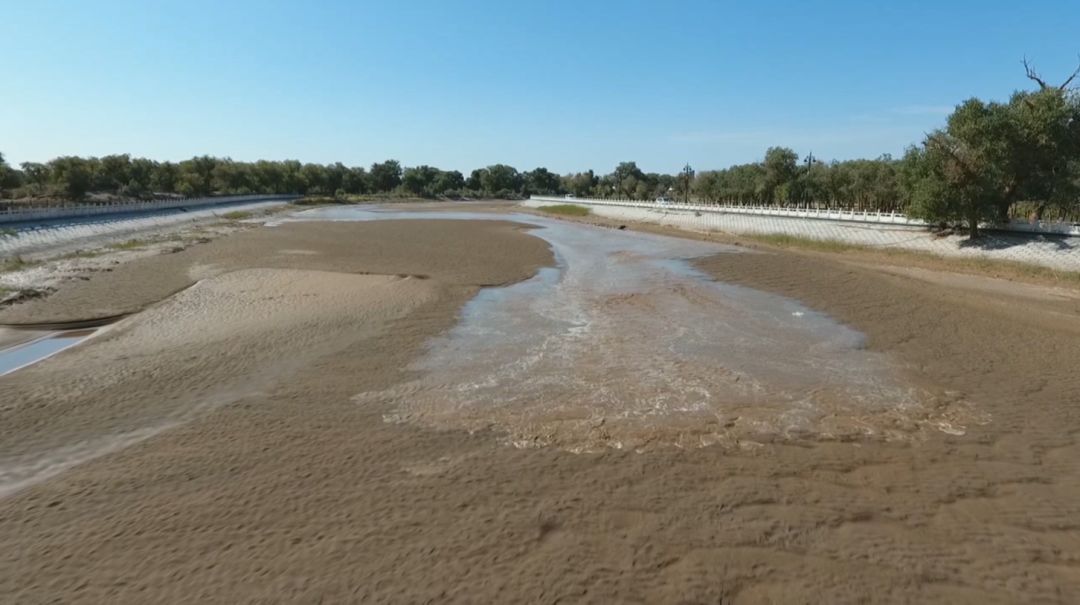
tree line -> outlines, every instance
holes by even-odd
[[[398,194],[421,197],[519,197],[534,194],[558,194],[563,191],[561,177],[543,168],[522,172],[511,166],[498,164],[472,171],[468,177],[455,170],[443,170],[429,166],[404,167],[396,160],[373,163],[370,167],[349,167],[341,163],[327,164],[302,163],[295,160],[243,162],[208,156],[201,156],[178,162],[161,162],[124,154],[85,158],[73,156],[58,157],[46,163],[24,162],[18,168],[10,167],[0,153],[0,197],[8,199],[44,199],[83,200],[92,194],[103,194],[131,198],[151,198],[166,195],[198,196],[285,193],[324,195]]]
[[[945,225],[964,225],[975,231],[980,223],[1002,221],[1012,217],[1080,219],[1080,95],[1070,85],[1080,72],[1080,68],[1058,86],[1049,83],[1025,62],[1026,76],[1038,86],[1037,90],[1016,92],[1005,102],[970,99],[957,106],[943,127],[928,134],[920,144],[909,147],[899,160],[886,155],[873,159],[825,162],[784,147],[769,147],[761,161],[696,173],[688,166],[679,174],[644,173],[635,162],[620,162],[610,174],[596,175],[592,170],[560,176],[542,167],[526,172],[501,163],[477,169],[468,175],[427,166],[404,167],[393,159],[363,167],[283,161],[239,162],[205,155],[174,163],[120,155],[85,158],[64,155],[45,163],[24,162],[17,168],[8,165],[0,154],[0,198],[41,198],[82,200],[92,193],[143,199],[166,195],[203,196],[218,194],[288,193],[318,195],[392,194],[432,198],[490,197],[507,198],[570,194],[580,197],[651,199],[662,196],[706,202],[772,205],[799,205],[880,211],[899,211]]]

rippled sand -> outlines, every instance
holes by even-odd
[[[60,320],[141,310],[127,322],[24,371],[0,378],[0,459],[15,460],[104,436],[128,434],[179,417],[175,426],[27,485],[0,502],[0,602],[154,602],[826,602],[1071,603],[1080,591],[1080,407],[1074,404],[1080,388],[1080,311],[1074,298],[1028,295],[1017,283],[988,288],[941,274],[930,280],[841,258],[779,253],[719,254],[658,266],[636,252],[585,255],[599,267],[577,280],[568,261],[552,284],[567,291],[473,298],[483,285],[517,283],[556,263],[546,243],[522,226],[496,222],[413,220],[370,223],[307,223],[255,230],[89,275],[42,300],[0,312],[0,321]],[[471,373],[487,352],[506,354],[493,363],[509,372],[538,342],[470,332],[476,310],[549,328],[562,359],[531,362],[559,394],[580,381],[595,387],[548,403],[538,381],[514,394],[498,371],[481,399],[448,394],[475,421],[490,395],[516,397],[511,408],[540,411],[536,425],[552,426],[549,410],[660,410],[666,445],[575,454],[562,447],[508,448],[505,437],[526,424],[491,415],[484,430],[452,429],[423,388],[416,400],[401,396],[405,385],[428,385],[438,358]],[[852,433],[825,439],[823,406],[811,398],[810,432],[740,433],[740,447],[672,447],[677,407],[695,401],[696,385],[739,396],[723,376],[761,382],[777,411],[795,409],[809,367],[832,375],[834,393],[869,392],[870,427],[881,430],[882,410],[902,410],[899,440]],[[738,331],[651,322],[650,314],[694,314],[697,304],[736,323],[754,339],[830,316],[834,321],[778,339],[776,359],[739,355]],[[915,389],[916,407],[903,408],[830,365],[820,345],[869,368],[878,385]],[[668,287],[611,290],[622,268],[648,271]],[[206,285],[176,296],[190,304],[162,316],[173,295],[197,282]],[[439,375],[439,385],[475,383],[475,374]],[[982,418],[944,428],[929,423],[960,414]],[[710,416],[731,420],[731,408],[709,400]],[[581,434],[571,421],[557,431],[571,445]],[[688,267],[755,293],[712,284]],[[413,410],[416,421],[388,423],[384,418]],[[608,359],[605,347],[623,347],[627,359]],[[644,383],[655,396],[626,401]],[[715,357],[726,372],[710,372],[703,360]],[[415,287],[425,303],[398,295]],[[604,386],[605,371],[620,378]]]

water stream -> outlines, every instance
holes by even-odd
[[[412,366],[419,378],[386,391],[357,394],[357,402],[391,401],[394,409],[385,419],[448,428],[493,429],[518,447],[553,445],[580,452],[612,447],[640,449],[655,445],[694,446],[796,437],[836,438],[880,433],[918,403],[919,393],[904,381],[886,356],[865,350],[862,334],[790,299],[716,281],[695,269],[689,260],[709,255],[755,253],[713,243],[613,230],[526,215],[497,216],[456,212],[409,212],[336,208],[301,213],[299,217],[323,220],[369,220],[415,218],[515,220],[539,227],[531,232],[552,244],[558,267],[543,269],[532,279],[508,287],[486,289],[468,303],[457,326],[431,344],[426,354]]]
[[[89,330],[73,330],[54,333],[28,342],[15,345],[6,349],[0,350],[0,377],[47,358],[78,343],[93,334],[94,330]]]

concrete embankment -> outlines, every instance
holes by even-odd
[[[227,213],[260,211],[289,203],[290,198],[257,198],[250,201],[233,202],[217,205],[205,204],[191,208],[177,207],[118,213],[64,216],[58,218],[29,220],[2,224],[4,231],[0,238],[0,257],[9,257],[31,255],[46,252],[63,252],[65,248],[124,239],[149,231],[183,224],[216,219]]]
[[[1025,263],[1063,270],[1080,271],[1080,237],[1059,235],[1000,232],[990,232],[977,244],[971,244],[964,235],[941,236],[929,231],[925,226],[787,217],[718,211],[704,211],[674,207],[649,207],[600,204],[585,200],[562,200],[558,202],[534,199],[525,201],[523,205],[534,208],[559,203],[568,203],[589,207],[594,215],[620,220],[654,223],[696,232],[723,232],[741,235],[757,235],[778,234],[824,241],[833,241],[884,249],[894,248],[954,257],[981,258]]]

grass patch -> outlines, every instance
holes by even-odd
[[[764,234],[762,235],[747,235],[741,236],[772,246],[787,248],[795,248],[826,252],[843,252],[853,250],[878,250],[872,247],[846,243],[838,240],[820,240],[783,234]]]
[[[132,239],[122,242],[109,244],[108,247],[114,250],[131,250],[138,249],[146,245],[146,241],[138,239]]]
[[[842,242],[835,240],[818,240],[783,234],[764,234],[760,235],[740,235],[739,237],[775,247],[835,254],[849,252],[857,252],[864,258],[915,267],[1028,281],[1042,282],[1074,286],[1080,286],[1080,272],[1059,270],[1043,266],[1012,261],[975,257],[970,258],[943,256],[929,252],[894,248],[883,248]]]
[[[592,212],[589,208],[577,205],[569,204],[561,204],[557,205],[543,206],[538,208],[539,211],[551,214],[566,216],[581,217],[587,216]]]
[[[230,220],[242,220],[250,218],[255,215],[251,212],[245,211],[231,211],[220,215],[224,218]]]

